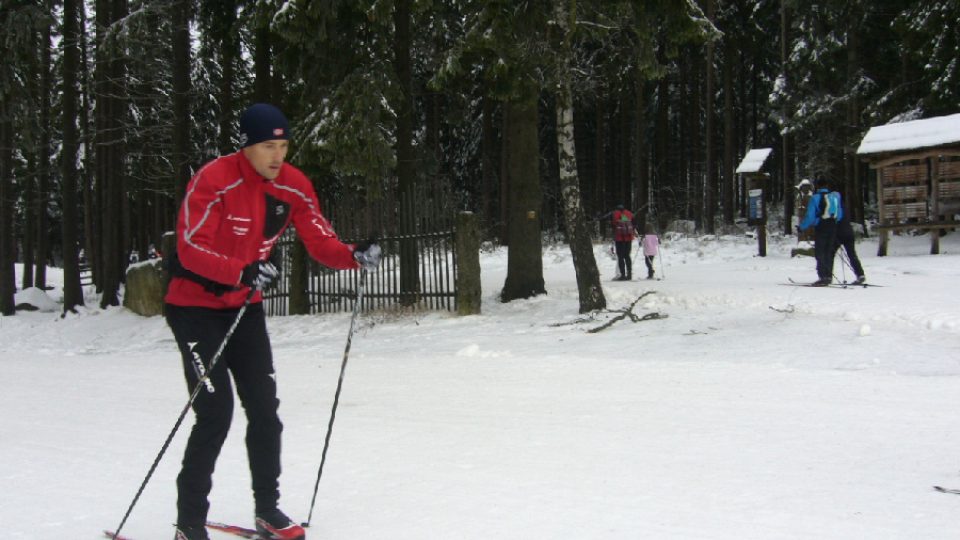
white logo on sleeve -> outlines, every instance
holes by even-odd
[[[237,216],[228,213],[227,219],[234,234],[238,236],[244,236],[248,234],[250,230],[250,224],[253,220],[247,217]]]

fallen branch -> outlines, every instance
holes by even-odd
[[[584,323],[592,322],[596,321],[596,316],[593,314],[589,314],[588,316],[575,319],[571,321],[565,322],[556,323],[549,325],[552,327],[559,327],[579,324]]]
[[[615,313],[620,313],[616,317],[598,327],[586,331],[589,333],[596,333],[608,328],[617,322],[628,318],[633,322],[640,322],[650,320],[666,319],[667,315],[656,312],[649,313],[641,317],[638,316],[632,312],[633,309],[640,300],[646,296],[656,291],[647,291],[634,300],[627,308],[620,310],[608,310],[608,312]]]

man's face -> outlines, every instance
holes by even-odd
[[[243,148],[243,152],[255,170],[262,176],[267,179],[272,180],[278,176],[288,150],[288,141],[283,139],[276,139],[261,142]]]

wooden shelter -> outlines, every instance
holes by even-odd
[[[960,211],[960,114],[945,116],[874,127],[870,129],[856,152],[877,174],[878,227],[880,239],[878,256],[886,255],[890,230],[926,230],[931,232],[931,254],[939,254],[939,241],[941,230],[957,228],[957,215]]]

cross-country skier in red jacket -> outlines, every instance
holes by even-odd
[[[233,382],[247,417],[246,444],[252,480],[256,528],[264,539],[303,540],[305,531],[279,510],[280,445],[282,425],[279,419],[276,381],[260,291],[279,275],[269,256],[274,245],[291,222],[314,260],[334,269],[377,268],[381,252],[377,244],[350,245],[342,243],[322,213],[312,184],[301,171],[284,162],[288,147],[289,125],[283,113],[270,104],[254,104],[240,118],[241,150],[214,160],[200,169],[188,184],[177,222],[177,252],[171,263],[172,278],[165,298],[167,319],[180,349],[188,390],[194,389],[253,288],[257,290],[209,376],[209,383],[194,400],[195,423],[188,440],[177,482],[178,496],[175,540],[207,540],[205,527],[214,466],[230,426],[233,410]]]
[[[601,219],[611,219],[611,225],[613,232],[615,244],[615,249],[618,261],[618,276],[614,278],[614,281],[624,281],[632,279],[632,266],[631,251],[635,228],[633,213],[620,204],[611,212],[601,217]]]

